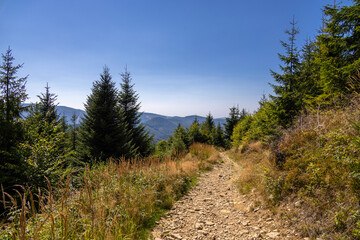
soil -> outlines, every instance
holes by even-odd
[[[176,202],[171,210],[161,219],[153,230],[152,235],[152,239],[156,240],[197,239],[223,239],[227,240],[236,239],[303,239],[297,229],[288,222],[264,207],[260,202],[248,195],[241,194],[236,187],[236,182],[241,172],[241,167],[229,158],[225,153],[221,153],[223,162],[215,165],[212,171],[204,173],[200,176],[196,187],[190,190],[180,201]]]

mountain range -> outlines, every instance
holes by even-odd
[[[204,122],[206,118],[202,116],[193,115],[184,117],[174,116],[167,116],[158,114],[143,112],[140,118],[141,123],[144,125],[151,135],[154,135],[154,141],[157,142],[163,140],[167,140],[179,124],[186,128],[190,127],[194,120],[197,119],[199,123]],[[65,106],[57,106],[56,108],[59,115],[64,116],[68,124],[73,114],[77,115],[76,124],[80,124],[81,120],[85,113],[85,111]],[[215,118],[214,121],[216,125],[219,123],[222,125],[226,122],[225,118]],[[24,104],[25,106],[30,104]]]

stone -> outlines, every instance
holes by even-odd
[[[273,232],[268,233],[265,235],[271,238],[275,238],[279,236],[280,234],[281,233],[275,231]]]
[[[175,239],[181,240],[183,238],[178,234],[169,234],[169,236]]]
[[[203,224],[199,223],[197,223],[196,222],[195,227],[197,230],[202,230],[203,228]]]

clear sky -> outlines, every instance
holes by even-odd
[[[205,115],[210,112],[216,117],[227,116],[230,107],[237,105],[250,111],[256,110],[261,95],[271,93],[271,87],[267,84],[273,81],[269,73],[269,69],[278,70],[279,61],[276,54],[283,51],[279,41],[288,38],[284,33],[294,15],[300,29],[298,44],[302,45],[306,38],[315,36],[321,25],[322,7],[334,0],[253,0],[249,1],[233,0],[59,0],[0,0],[0,52],[4,53],[10,45],[17,63],[24,63],[20,76],[28,74],[27,92],[29,96],[29,102],[36,102],[38,97],[48,82],[52,92],[57,93],[59,105],[83,109],[83,104],[90,93],[93,81],[98,79],[104,65],[108,66],[118,87],[121,80],[120,74],[126,66],[131,73],[142,104],[142,111],[174,116]]]

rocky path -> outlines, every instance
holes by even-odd
[[[224,154],[221,154],[224,162],[215,166],[213,170],[204,174],[199,178],[198,185],[179,201],[175,203],[173,209],[169,211],[166,217],[161,219],[157,226],[154,229],[152,234],[154,240],[197,239],[222,239],[226,240],[237,239],[300,239],[295,231],[285,222],[276,220],[271,212],[255,205],[249,198],[239,193],[233,183],[241,172],[241,168]]]

